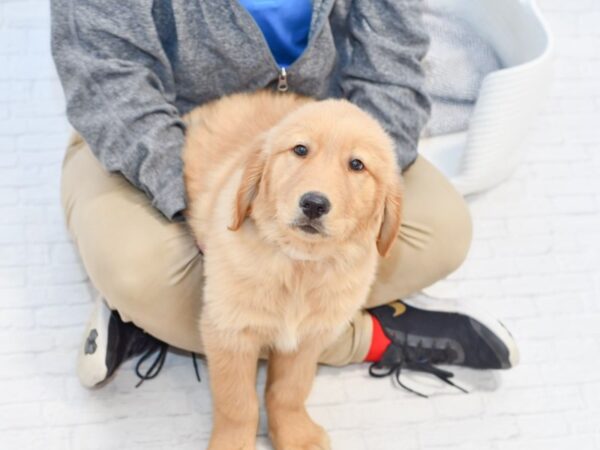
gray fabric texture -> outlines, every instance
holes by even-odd
[[[186,207],[180,154],[186,130],[180,116],[194,107],[227,94],[275,87],[279,71],[262,33],[248,12],[236,0],[189,1],[169,0],[51,0],[53,57],[65,92],[68,118],[75,129],[80,132],[102,164],[110,171],[119,172],[151,198],[153,205],[171,219]],[[421,20],[422,0],[314,0],[308,48],[287,70],[290,91],[319,98],[334,97],[347,98],[375,116],[395,140],[399,164],[404,169],[415,160],[418,137],[429,115],[430,104],[424,90],[424,78],[421,63],[429,44]]]
[[[445,1],[426,0],[423,16],[423,21],[430,38],[430,46],[429,51],[423,62],[426,77],[425,88],[432,101],[431,117],[423,132],[423,136],[430,137],[467,130],[484,77],[489,73],[501,69],[500,59],[492,46],[466,21],[444,7]]]

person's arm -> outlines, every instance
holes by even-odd
[[[68,117],[73,126],[83,137],[93,152],[107,170],[121,173],[134,185],[146,193],[154,206],[170,219],[186,207],[180,154],[184,140],[184,125],[174,104],[175,90],[171,66],[159,39],[152,13],[153,2],[144,0],[123,1],[119,0],[85,1],[69,0],[51,0],[52,24],[52,52],[66,96]]]
[[[421,18],[422,0],[353,0],[348,15],[347,22],[351,51],[351,57],[342,69],[341,87],[343,96],[373,115],[384,127],[394,139],[399,163],[403,171],[416,160],[418,139],[422,129],[429,117],[430,103],[424,89],[424,74],[421,64],[429,45],[429,39],[424,29]]]

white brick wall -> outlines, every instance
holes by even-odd
[[[438,287],[492,311],[512,329],[521,346],[522,364],[515,370],[501,374],[460,371],[457,376],[476,390],[467,396],[445,389],[431,399],[420,399],[393,388],[387,380],[369,380],[364,366],[321,370],[309,402],[312,414],[330,430],[336,449],[573,450],[600,448],[600,4],[596,0],[540,0],[540,5],[556,34],[558,52],[554,92],[524,149],[524,161],[511,179],[491,192],[470,198],[475,224],[475,240],[466,264]],[[171,354],[161,376],[137,389],[131,363],[126,364],[114,381],[102,389],[91,392],[80,388],[74,374],[75,350],[91,304],[86,278],[64,228],[57,196],[61,157],[70,130],[64,118],[64,101],[49,55],[49,12],[46,0],[0,0],[0,449],[32,449],[203,448],[211,428],[208,383],[196,384],[189,358]],[[260,449],[268,448],[262,416]]]

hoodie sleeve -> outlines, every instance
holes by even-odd
[[[170,219],[185,208],[185,201],[181,155],[184,139],[184,125],[177,109],[173,104],[175,96],[174,80],[170,63],[161,43],[153,17],[153,2],[144,0],[123,1],[119,0],[51,0],[52,52],[66,98],[68,119],[89,145],[92,151],[107,170],[123,174],[132,184],[146,193],[154,206]]]
[[[421,19],[422,7],[422,0],[353,0],[347,18],[351,55],[341,72],[341,88],[344,96],[377,118],[396,143],[396,151],[399,163],[403,171],[416,160],[418,139],[422,129],[428,120],[430,112],[430,102],[424,90],[424,75],[421,63],[428,49],[429,41]]]

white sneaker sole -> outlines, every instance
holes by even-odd
[[[77,361],[77,375],[81,384],[85,387],[91,388],[97,385],[106,379],[108,370],[106,366],[106,359],[108,335],[109,323],[111,315],[111,311],[101,296],[98,296],[95,301],[94,308],[85,329],[82,342],[79,349]],[[93,343],[87,343],[92,330],[96,330],[97,335]],[[95,349],[90,353],[90,347],[94,347],[95,343]]]

